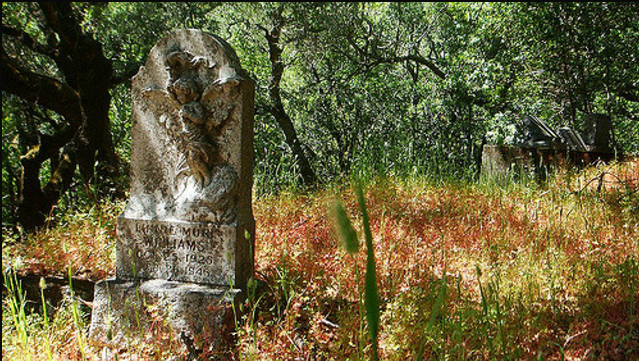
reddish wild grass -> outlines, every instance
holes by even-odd
[[[579,173],[562,172],[545,185],[513,185],[503,188],[466,184],[437,184],[422,180],[376,179],[367,185],[365,193],[373,236],[381,303],[379,344],[380,360],[429,359],[449,359],[588,360],[593,359],[626,360],[639,358],[639,225],[638,162],[587,169]],[[245,305],[246,315],[238,331],[237,358],[260,360],[336,360],[369,358],[371,349],[361,312],[366,252],[349,255],[340,245],[333,228],[330,207],[339,196],[363,242],[362,228],[354,187],[348,186],[305,194],[283,194],[256,199],[254,206],[257,228],[255,253],[257,292]],[[65,273],[69,266],[75,275],[90,269],[89,278],[100,279],[113,272],[114,221],[120,210],[119,206],[69,221],[67,225],[37,235],[23,244],[3,245],[3,260],[21,258],[23,267],[46,273]],[[63,348],[56,352],[72,360],[79,350]]]
[[[114,250],[116,235],[115,226],[116,218],[122,211],[123,203],[97,205],[86,212],[70,215],[61,220],[57,226],[37,232],[21,241],[15,241],[10,244],[3,243],[3,268],[12,267],[17,267],[20,272],[45,276],[68,277],[69,268],[74,277],[83,278],[95,281],[105,278],[115,273]]]
[[[501,359],[508,356],[517,359],[585,359],[589,358],[626,359],[639,356],[639,297],[639,267],[636,162],[585,171],[579,177],[599,177],[602,172],[616,181],[616,186],[578,189],[568,185],[568,174],[561,175],[544,187],[515,187],[500,189],[469,185],[436,185],[425,182],[379,179],[368,186],[366,196],[373,231],[382,309],[380,351],[382,359],[401,360],[414,357],[420,351],[426,358]],[[332,228],[328,206],[336,196],[340,196],[362,237],[353,188],[344,188],[308,195],[287,195],[261,199],[256,204],[257,230],[256,255],[257,277],[264,280],[270,293],[279,291],[279,300],[268,299],[257,305],[257,320],[240,341],[240,346],[253,345],[255,359],[346,359],[359,354],[360,339],[367,334],[360,332],[359,303],[364,277],[356,277],[355,269],[364,270],[364,251],[351,257],[340,247]],[[444,275],[447,285],[442,314],[428,327]],[[287,307],[273,320],[277,302]],[[277,285],[291,282],[287,293]]]

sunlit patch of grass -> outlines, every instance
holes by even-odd
[[[85,353],[88,349],[83,345],[86,338],[85,330],[89,320],[88,314],[78,306],[78,301],[72,294],[66,295],[64,299],[54,312],[46,312],[46,304],[44,298],[42,300],[45,313],[26,312],[26,297],[21,285],[13,272],[6,272],[4,276],[4,283],[7,287],[3,299],[3,331],[2,360],[87,360],[91,358]],[[45,283],[41,281],[41,287],[46,287]]]
[[[561,172],[544,184],[515,183],[504,186],[462,183],[438,183],[425,179],[373,178],[363,188],[375,257],[380,306],[379,355],[382,360],[441,359],[466,360],[470,359],[535,360],[639,359],[639,213],[637,209],[637,162],[628,162],[590,168],[579,172]],[[255,256],[257,281],[242,309],[248,311],[236,324],[237,339],[236,356],[240,360],[345,359],[369,359],[373,353],[366,327],[362,298],[365,287],[366,252],[348,252],[340,242],[332,220],[335,199],[339,198],[361,241],[364,231],[355,184],[345,184],[320,191],[263,196],[255,200],[256,233]],[[114,265],[109,248],[115,240],[114,221],[121,208],[115,206],[85,218],[70,217],[66,226],[38,234],[24,244],[3,245],[3,264],[8,254],[14,262],[20,256],[25,268],[49,270],[64,273],[69,267],[77,272],[84,267],[96,275],[112,274]],[[51,329],[64,330],[49,340],[54,354],[63,354],[69,359],[82,359],[71,309],[50,320]],[[3,356],[17,352],[18,328],[5,327],[9,316],[3,306],[3,347]],[[159,341],[151,351],[141,349],[139,360],[171,354]],[[88,347],[85,357],[99,359],[100,349]],[[616,180],[615,185],[596,186],[599,179]],[[30,351],[45,355],[44,341]],[[29,331],[36,341],[51,334]]]
[[[380,354],[382,359],[409,359],[420,353],[429,359],[471,359],[475,358],[522,359],[578,359],[603,355],[625,357],[638,354],[636,304],[638,245],[639,233],[636,213],[631,212],[636,186],[636,163],[612,164],[605,172],[622,181],[615,187],[599,187],[580,191],[567,183],[564,173],[545,184],[516,184],[503,188],[466,184],[436,184],[426,180],[374,179],[367,187],[366,198],[374,242],[381,299]],[[353,260],[362,270],[366,261],[361,254],[349,255],[341,248],[330,226],[328,207],[336,194],[342,197],[346,213],[355,215],[358,207],[353,186],[344,186],[333,190],[258,200],[256,207],[258,230],[256,250],[257,270],[265,274],[275,267],[286,267],[299,275],[297,299],[305,313],[327,318],[339,327],[327,330],[301,321],[283,337],[258,343],[267,354],[274,355],[285,349],[296,350],[291,340],[298,336],[312,344],[314,338],[325,340],[311,347],[303,342],[295,356],[306,357],[324,352],[335,355],[334,359],[354,357],[359,344],[358,319],[358,292],[363,286],[354,273]],[[266,331],[282,326],[265,320],[256,327],[265,335],[278,335]],[[573,174],[573,180],[602,172],[601,167]],[[443,298],[439,297],[445,279],[447,285]],[[361,235],[362,225],[355,221],[354,225]],[[316,331],[324,337],[312,337]]]
[[[5,275],[4,283],[8,286],[3,301],[2,359],[9,361],[39,360],[54,361],[63,360],[67,361],[110,360],[153,360],[186,359],[187,352],[175,338],[175,334],[167,323],[167,316],[160,311],[149,307],[147,311],[152,321],[149,328],[140,338],[131,337],[114,350],[112,345],[106,348],[99,341],[90,339],[87,332],[90,321],[90,313],[88,308],[80,303],[79,299],[74,294],[72,285],[60,304],[49,312],[27,312],[25,293],[12,271]],[[43,281],[40,287],[46,287]],[[46,310],[46,304],[43,298],[43,304]]]
[[[3,268],[14,267],[20,272],[49,276],[66,277],[70,267],[74,276],[94,280],[104,279],[109,275],[113,275],[115,270],[114,253],[116,234],[115,225],[116,219],[123,209],[124,203],[111,204],[107,203],[94,206],[86,211],[67,215],[53,228],[42,230],[30,235],[22,240],[15,240],[10,243],[3,241]],[[7,237],[8,241],[13,237]]]

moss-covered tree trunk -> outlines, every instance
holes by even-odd
[[[57,113],[63,121],[54,134],[41,132],[37,134],[38,142],[21,157],[21,174],[18,204],[18,221],[26,231],[32,231],[44,225],[48,216],[70,185],[77,165],[88,190],[96,175],[102,178],[113,178],[118,172],[118,161],[114,147],[108,114],[111,99],[109,91],[113,85],[112,80],[113,70],[111,61],[103,54],[102,45],[89,34],[83,32],[79,21],[70,3],[49,2],[40,4],[43,31],[49,35],[46,44],[37,42],[24,31],[3,24],[3,34],[12,38],[16,43],[53,60],[62,76],[54,77],[36,72],[27,67],[24,60],[6,50],[3,38],[2,62],[3,91],[16,95],[31,103]],[[41,185],[40,174],[43,162],[51,160],[51,175],[45,185]],[[99,167],[96,173],[96,163]]]

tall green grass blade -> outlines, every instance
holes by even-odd
[[[380,303],[376,275],[376,267],[369,220],[361,182],[358,185],[358,200],[361,211],[367,250],[367,258],[365,280],[365,301],[366,315],[369,329],[369,333],[371,337],[373,346],[373,360],[378,360],[378,354],[377,346],[378,338],[378,332],[380,320]]]
[[[339,198],[334,201],[333,208],[334,226],[342,244],[342,245],[349,254],[353,255],[358,252],[360,247],[358,237],[350,219],[347,214],[346,210]],[[360,335],[364,335],[364,315],[363,308],[361,302],[361,290],[358,291],[360,296],[359,303],[360,326],[359,331]],[[355,262],[355,270],[357,282],[358,285],[359,283],[360,276],[359,267]],[[364,337],[360,337],[359,349],[358,351],[363,353],[364,347]]]
[[[49,323],[48,318],[47,303],[45,297],[44,290],[46,287],[46,283],[44,278],[41,278],[39,285],[41,292],[41,298],[43,310],[43,321],[44,329],[47,333],[49,330]],[[52,361],[53,357],[51,352],[50,341],[48,337],[45,337],[45,351],[47,356],[47,360]]]
[[[78,303],[79,302],[76,298],[73,286],[73,274],[72,269],[70,264],[68,268],[69,291],[70,289],[71,305],[72,313],[74,324],[76,328],[78,337],[77,336],[77,340],[82,360],[84,360],[87,358],[85,344],[83,334],[83,329],[84,327],[81,314]]]
[[[447,290],[447,286],[446,271],[444,271],[439,292],[432,311],[431,316],[426,326],[425,331],[429,333],[432,329],[437,319],[442,313],[442,307],[445,302]],[[415,356],[415,360],[422,360],[424,351],[428,339],[429,338],[425,337],[421,344],[416,357]]]
[[[349,254],[356,254],[359,250],[359,243],[357,234],[351,222],[341,201],[337,199],[334,204],[334,208],[335,216],[334,214],[336,230],[344,247]]]

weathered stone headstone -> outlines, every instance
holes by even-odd
[[[130,196],[126,208],[118,220],[116,251],[116,278],[96,284],[91,330],[94,337],[103,337],[110,332],[131,329],[133,312],[141,312],[142,303],[151,303],[166,308],[172,325],[183,333],[194,334],[209,326],[219,326],[223,315],[210,313],[212,304],[233,302],[253,273],[252,247],[254,232],[254,222],[251,204],[253,149],[254,84],[241,68],[235,51],[223,39],[195,30],[179,30],[160,41],[152,48],[145,64],[134,78],[132,87],[131,182]]]
[[[584,140],[590,147],[590,151],[597,152],[612,152],[612,121],[609,116],[602,114],[590,114],[585,117],[584,136]]]
[[[583,140],[580,134],[578,133],[572,128],[568,126],[557,128],[557,132],[562,139],[563,144],[567,149],[582,152],[588,151],[588,147]]]
[[[526,116],[521,123],[523,139],[521,146],[537,148],[546,147],[551,147],[559,141],[560,137],[545,123],[539,119],[532,116]]]
[[[555,169],[569,165],[580,167],[587,166],[599,161],[607,162],[616,159],[622,159],[624,155],[615,153],[613,147],[613,140],[612,123],[610,117],[602,114],[588,114],[585,119],[584,136],[568,126],[563,126],[554,131],[544,122],[532,116],[526,116],[519,125],[518,143],[500,146],[488,144],[484,145],[482,153],[481,175],[483,179],[491,179],[500,182],[517,177],[521,174],[533,173],[537,179],[544,180],[548,174]]]

